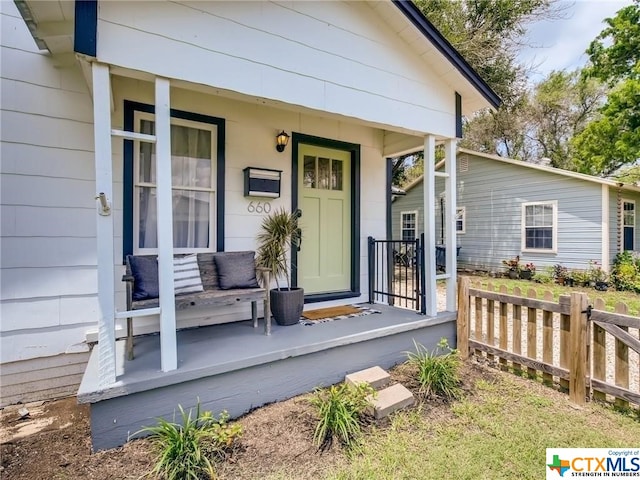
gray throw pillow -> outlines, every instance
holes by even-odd
[[[241,254],[227,255],[215,255],[214,259],[218,274],[218,280],[219,288],[223,290],[237,288],[258,288],[259,286],[256,278],[254,252],[246,252]]]
[[[139,300],[150,299],[159,297],[158,275],[158,265],[156,257],[128,256],[128,259],[134,281],[134,287],[132,296],[133,300]]]

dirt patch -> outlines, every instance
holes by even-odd
[[[0,477],[15,480],[86,479],[138,479],[152,469],[154,455],[149,440],[135,440],[122,447],[91,454],[90,442],[89,410],[86,405],[78,405],[74,397],[51,402],[26,405],[30,413],[28,418],[20,419],[19,409],[24,405],[8,407],[0,412],[1,458]],[[238,420],[242,424],[244,432],[239,445],[217,469],[221,480],[242,479],[260,479],[270,476],[300,480],[321,478],[349,460],[343,451],[335,446],[321,454],[312,443],[314,416],[308,401],[308,394],[257,409]],[[468,361],[461,370],[462,386],[466,396],[476,395],[475,384],[479,380],[489,383],[497,382],[501,375],[508,375],[516,381],[522,383],[522,389],[531,388],[547,396],[558,396],[559,400],[566,402],[566,396],[533,382]],[[452,417],[449,403],[438,399],[431,399],[420,407],[420,413],[436,422]],[[418,386],[412,378],[410,367],[403,365],[391,370],[392,381],[402,383],[416,393]],[[385,429],[391,422],[383,418],[367,428]]]

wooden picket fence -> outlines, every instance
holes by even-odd
[[[458,303],[457,347],[463,359],[476,355],[498,363],[502,368],[511,368],[517,371],[525,370],[531,376],[541,375],[545,383],[559,383],[561,387],[568,390],[572,402],[582,404],[588,399],[614,401],[619,407],[640,406],[640,318],[628,315],[627,306],[618,304],[615,313],[606,312],[603,301],[597,298],[591,306],[587,294],[575,292],[568,296],[561,296],[557,303],[550,292],[546,292],[542,299],[538,299],[535,289],[530,289],[525,296],[517,287],[511,296],[503,285],[497,292],[490,284],[486,290],[471,288],[469,278],[461,277],[459,282]]]

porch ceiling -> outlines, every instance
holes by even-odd
[[[424,137],[431,132],[414,131],[385,124],[367,121],[358,118],[341,115],[325,111],[317,110],[268,98],[253,96],[230,90],[178,80],[172,80],[172,88],[177,88],[209,95],[218,96],[242,102],[268,107],[315,117],[378,129],[383,132],[383,156],[388,157],[393,157],[403,154],[422,151],[424,147]],[[154,76],[148,73],[115,66],[112,66],[110,70],[113,75],[144,81],[153,84]],[[90,71],[90,63],[83,59],[79,59],[86,73]],[[87,77],[87,82],[90,86],[90,77]],[[437,138],[436,141],[445,140],[445,138]]]

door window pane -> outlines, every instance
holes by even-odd
[[[318,184],[317,188],[322,189],[330,189],[330,158],[318,158]]]
[[[343,190],[343,161],[333,159],[332,162],[332,170],[331,175],[332,181],[331,190]]]
[[[304,187],[309,188],[316,188],[316,158],[312,156],[304,155],[303,179],[303,183]]]

